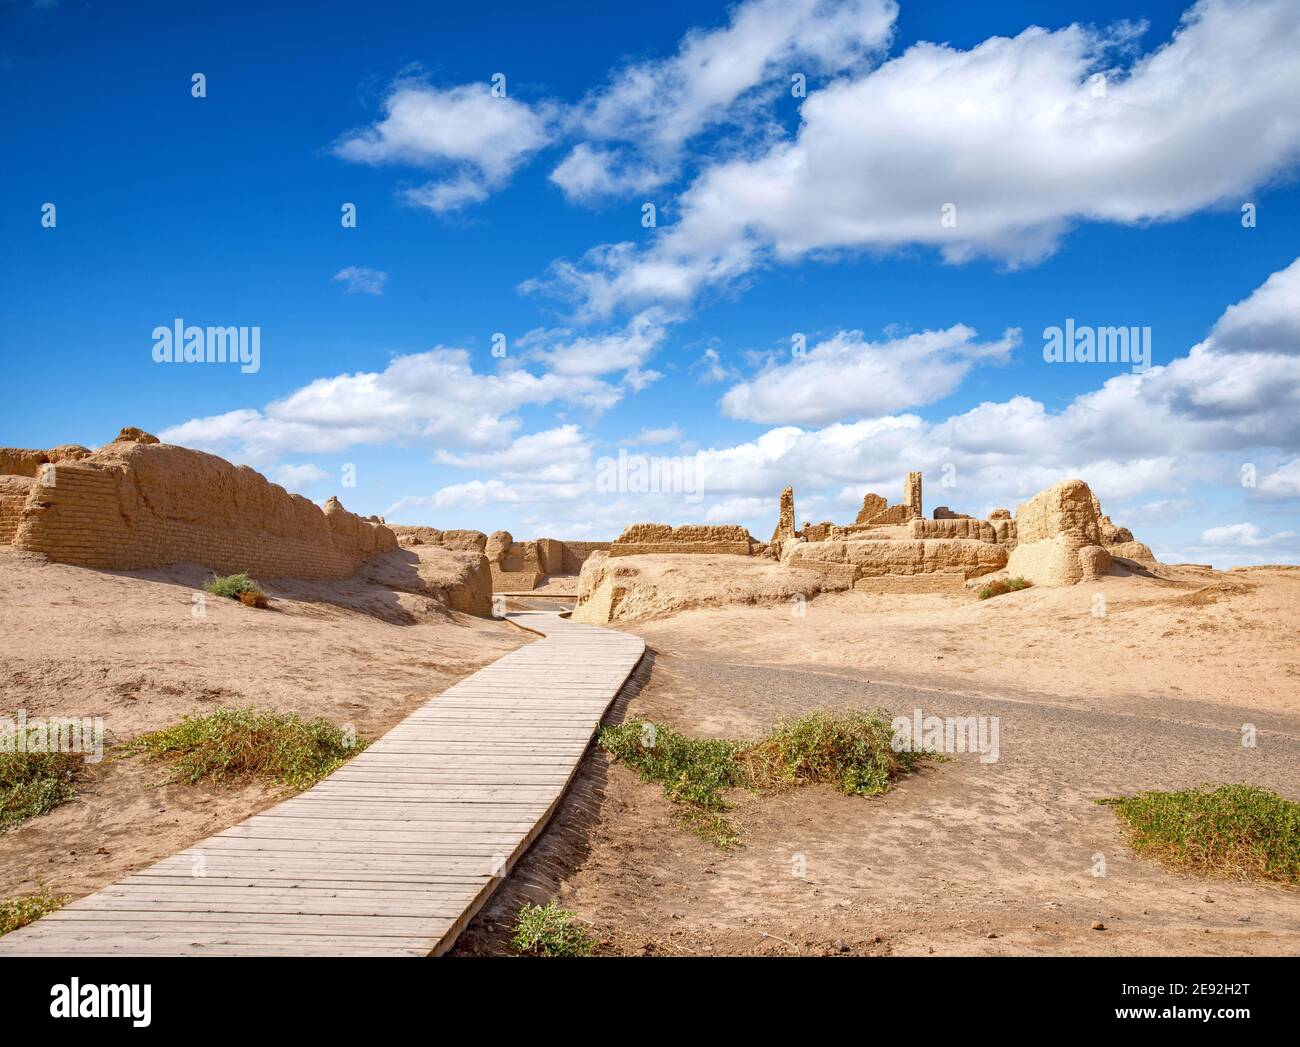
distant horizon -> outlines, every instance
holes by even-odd
[[[1283,0],[951,4],[884,0],[777,0],[659,5],[653,19],[511,2],[480,12],[397,2],[365,12],[331,1],[303,13],[197,2],[182,18],[165,4],[0,3],[0,84],[7,150],[0,176],[0,270],[11,390],[0,445],[102,447],[125,424],[256,469],[289,491],[391,523],[606,542],[632,523],[737,523],[765,542],[784,486],[794,487],[797,522],[850,522],[868,490],[897,502],[907,471],[924,473],[924,505],[982,517],[1069,478],[1087,481],[1109,516],[1166,561],[1232,566],[1300,563],[1300,5]]]

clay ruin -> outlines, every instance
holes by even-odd
[[[985,520],[939,506],[930,520],[923,517],[921,473],[908,473],[901,503],[888,507],[881,495],[867,493],[853,525],[817,524],[782,538],[777,557],[789,565],[817,570],[830,590],[852,588],[875,592],[963,591],[968,581],[1003,572],[1043,586],[1069,585],[1105,574],[1115,555],[1139,562],[1155,562],[1151,550],[1102,514],[1099,501],[1083,481],[1069,480],[1051,487],[1021,505],[1014,518],[1008,509],[994,509]],[[793,515],[793,493],[788,487],[782,495],[781,516]]]
[[[429,545],[464,551],[476,551],[483,554],[490,573],[493,593],[532,591],[552,578],[578,575],[587,559],[595,552],[610,550],[609,542],[565,541],[548,538],[517,542],[509,532],[499,530],[491,535],[475,530],[440,530],[428,527],[392,525],[401,546]]]
[[[220,572],[246,571],[269,577],[328,579],[349,577],[372,556],[397,548],[396,536],[376,518],[364,519],[349,512],[334,498],[322,509],[303,496],[293,495],[248,467],[238,467],[213,455],[163,443],[138,429],[127,428],[111,443],[93,452],[77,446],[50,450],[0,449],[0,540],[53,561],[114,570],[129,570],[189,562]]]
[[[0,448],[0,541],[58,562],[120,571],[194,562],[217,572],[247,571],[261,577],[348,578],[361,567],[442,597],[453,608],[485,614],[492,593],[529,592],[553,579],[585,575],[584,566],[611,576],[613,558],[638,556],[695,555],[759,557],[810,579],[824,591],[852,589],[879,593],[964,591],[968,582],[994,575],[1021,576],[1040,586],[1070,585],[1100,577],[1118,556],[1136,564],[1155,562],[1150,549],[1102,513],[1099,501],[1082,480],[1064,480],[1011,510],[995,508],[984,520],[940,506],[929,520],[923,514],[921,472],[907,473],[901,501],[893,505],[877,493],[866,494],[852,524],[808,523],[797,529],[793,488],[783,489],[772,539],[764,545],[740,525],[637,523],[611,543],[563,541],[545,538],[517,542],[510,533],[386,525],[379,517],[361,518],[332,497],[321,507],[268,481],[263,475],[206,453],[164,444],[139,429],[126,428],[113,442],[95,451],[71,444],[49,450]]]

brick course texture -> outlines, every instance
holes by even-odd
[[[396,535],[383,525],[348,512],[333,499],[324,510],[300,495],[293,495],[248,467],[238,467],[216,456],[172,445],[119,440],[82,459],[59,461],[50,484],[44,476],[32,482],[11,540],[15,547],[42,554],[54,561],[106,569],[129,570],[186,562],[199,564],[221,573],[247,571],[255,576],[318,579],[347,577],[373,555],[397,548]],[[4,536],[8,495],[0,498],[0,537]]]

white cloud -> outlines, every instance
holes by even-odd
[[[389,276],[387,272],[356,266],[348,266],[336,273],[332,280],[344,283],[346,294],[362,293],[376,295],[382,295]]]
[[[611,407],[620,397],[619,389],[590,376],[545,374],[536,375],[519,366],[492,375],[474,372],[466,350],[440,347],[426,352],[395,357],[383,372],[361,372],[318,379],[259,410],[241,409],[172,426],[159,435],[167,442],[203,449],[255,465],[265,465],[286,454],[328,452],[359,444],[435,444],[445,448],[490,449],[507,445],[521,423],[511,413],[527,405],[570,404],[597,411]]]
[[[722,364],[720,355],[716,349],[708,346],[692,366],[692,370],[699,373],[698,383],[703,384],[710,384],[726,381],[733,377],[735,373]]]
[[[1258,496],[1269,499],[1281,499],[1300,498],[1300,457],[1284,464],[1260,481],[1257,490]]]
[[[674,424],[666,427],[654,428],[644,428],[628,442],[639,446],[652,446],[680,442],[684,435],[678,425]]]
[[[755,422],[819,424],[846,417],[870,417],[936,401],[954,391],[979,360],[1005,361],[1021,339],[1019,329],[1009,329],[997,343],[977,343],[975,330],[960,324],[942,331],[927,331],[886,342],[867,342],[861,331],[842,331],[782,364],[772,364],[752,380],[733,386],[721,399],[722,410],[728,416]]]
[[[1237,523],[1207,529],[1202,532],[1200,538],[1203,543],[1213,546],[1256,548],[1272,546],[1295,537],[1295,533],[1291,531],[1278,532],[1272,535],[1265,535],[1255,523]]]
[[[335,144],[334,153],[349,161],[371,164],[400,164],[444,171],[444,177],[404,192],[406,201],[442,214],[485,199],[489,193],[503,186],[523,163],[551,140],[549,107],[532,106],[508,96],[494,97],[490,84],[468,84],[442,89],[409,80],[399,80],[383,103],[384,117],[371,126],[348,133]]]
[[[323,480],[331,474],[313,464],[290,464],[286,463],[278,466],[268,471],[271,478],[289,490],[299,492]]]
[[[622,330],[577,336],[568,328],[532,331],[518,342],[520,347],[529,350],[529,359],[543,362],[549,371],[565,376],[596,376],[618,371],[630,372],[632,379],[636,379],[641,367],[666,338],[666,325],[672,321],[672,316],[660,308],[650,308],[632,317]]]
[[[494,471],[502,478],[513,481],[521,480],[533,483],[572,483],[585,477],[590,471],[591,445],[578,425],[570,424],[519,437],[507,447],[498,451],[460,454],[438,451],[437,459],[440,463],[462,468]]]
[[[649,191],[677,176],[687,142],[705,130],[720,125],[761,125],[760,107],[791,87],[791,75],[833,74],[857,64],[887,46],[898,11],[894,0],[750,0],[735,7],[725,28],[689,31],[673,57],[627,64],[581,102],[570,116],[570,122],[584,138],[550,175],[571,199],[586,200],[618,193]]]
[[[1292,0],[1202,0],[1189,10],[1172,39],[1123,70],[1112,69],[1104,93],[1094,92],[1090,77],[1107,67],[1117,44],[1131,43],[1131,26],[1108,35],[1076,25],[1053,31],[1032,27],[1013,38],[993,37],[968,50],[920,42],[878,68],[809,93],[796,138],[779,141],[760,155],[723,158],[705,170],[677,202],[681,218],[644,249],[627,242],[593,248],[578,263],[556,262],[544,285],[577,299],[591,315],[646,301],[685,303],[704,285],[728,282],[771,261],[792,262],[813,252],[929,245],[955,263],[983,254],[1013,265],[1038,261],[1052,252],[1071,225],[1080,221],[1128,223],[1170,220],[1219,204],[1242,202],[1246,194],[1294,169],[1300,148],[1300,6]],[[941,207],[955,204],[956,226],[941,223]]]

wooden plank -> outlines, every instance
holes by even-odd
[[[381,739],[316,786],[0,939],[0,955],[423,955],[444,952],[553,815],[608,706],[645,651],[643,641],[624,633],[573,623],[554,612],[526,611],[507,615],[508,621],[542,636],[434,697]]]

